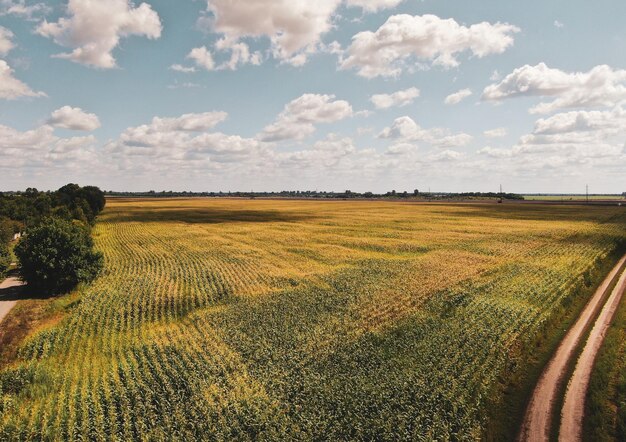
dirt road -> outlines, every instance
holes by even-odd
[[[559,434],[559,441],[576,442],[582,440],[582,424],[584,412],[585,400],[595,359],[614,316],[618,308],[626,287],[626,270],[621,276],[595,323],[583,350],[578,360],[574,373],[569,382],[561,415],[561,420]]]
[[[17,302],[17,297],[19,290],[23,285],[22,281],[14,277],[10,277],[3,281],[0,285],[0,323],[4,318],[14,306]]]
[[[582,337],[603,304],[604,296],[612,282],[620,273],[626,261],[626,256],[623,256],[607,277],[598,288],[574,324],[567,333],[559,345],[555,353],[542,374],[536,386],[528,406],[520,434],[519,440],[536,442],[543,441],[548,441],[551,425],[551,413],[556,400],[559,387],[564,380],[568,366]]]

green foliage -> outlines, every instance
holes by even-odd
[[[16,247],[15,252],[19,260],[20,275],[32,286],[53,293],[60,293],[72,290],[79,282],[88,282],[94,279],[100,271],[103,265],[103,256],[93,250],[93,242],[87,229],[79,224],[59,219],[50,218],[41,223],[38,227],[32,228]]]
[[[6,274],[8,270],[11,263],[11,259],[7,244],[5,243],[0,243],[0,279],[7,275]]]
[[[104,194],[99,188],[92,186],[81,187],[76,184],[69,184],[62,187],[57,192],[41,192],[33,188],[28,188],[25,192],[7,193],[0,193],[0,218],[4,217],[21,222],[28,227],[36,225],[43,219],[52,216],[68,219],[77,219],[84,222],[93,223],[96,217],[103,209],[105,205],[105,199]]]
[[[616,316],[607,332],[606,337],[595,362],[590,382],[585,405],[585,415],[583,423],[583,441],[603,441],[626,440],[626,298],[623,298]]]

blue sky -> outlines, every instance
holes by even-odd
[[[69,181],[118,190],[336,190],[375,191],[423,189],[436,191],[504,190],[519,192],[582,192],[588,182],[592,192],[626,192],[626,57],[625,1],[507,1],[317,0],[154,0],[145,2],[81,0],[40,2],[24,0],[0,0],[0,189],[56,188]]]

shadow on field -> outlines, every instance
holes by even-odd
[[[183,208],[177,209],[169,208],[163,209],[157,208],[153,209],[147,208],[127,208],[122,212],[111,212],[106,215],[109,222],[176,222],[210,224],[241,222],[261,223],[272,222],[296,222],[315,218],[315,215],[299,212],[289,212],[254,210],[227,210],[216,208]]]
[[[31,300],[36,300],[47,299],[51,297],[51,295],[29,289],[28,285],[19,285],[5,288],[0,288],[0,301],[8,301]],[[14,278],[19,280],[19,275],[17,271],[13,270],[8,274],[8,278]]]
[[[446,209],[439,212],[443,216],[482,218],[510,220],[545,221],[565,221],[600,222],[604,224],[619,224],[623,225],[626,221],[626,209],[614,207],[569,206],[517,204],[506,204],[494,206],[467,205],[457,210]],[[607,213],[611,210],[615,210],[613,214],[607,217]]]

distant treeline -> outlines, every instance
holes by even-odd
[[[370,199],[389,199],[416,198],[429,200],[479,199],[491,199],[524,200],[523,196],[518,194],[489,192],[485,193],[479,192],[453,193],[424,193],[417,190],[410,192],[398,192],[394,190],[384,193],[363,192],[361,193],[348,190],[344,192],[309,191],[254,192],[215,192],[165,191],[127,192],[105,191],[105,196],[116,197],[160,198],[177,197],[208,197],[263,198],[303,198],[326,199],[357,199],[361,198]]]
[[[68,184],[56,191],[39,191],[34,188],[29,188],[22,192],[0,192],[0,277],[4,274],[8,268],[11,260],[8,246],[15,234],[22,233],[51,219],[59,219],[67,221],[76,221],[87,226],[93,223],[97,215],[102,211],[106,202],[104,194],[99,188],[92,186],[81,187],[76,184]]]
[[[22,192],[0,192],[0,219],[9,219],[21,223],[23,227],[31,226],[39,223],[42,219],[52,217],[68,220],[78,220],[91,225],[98,214],[104,208],[106,201],[103,193],[98,187],[90,186],[81,187],[76,184],[68,184],[55,191],[39,191],[34,188],[29,188]]]

